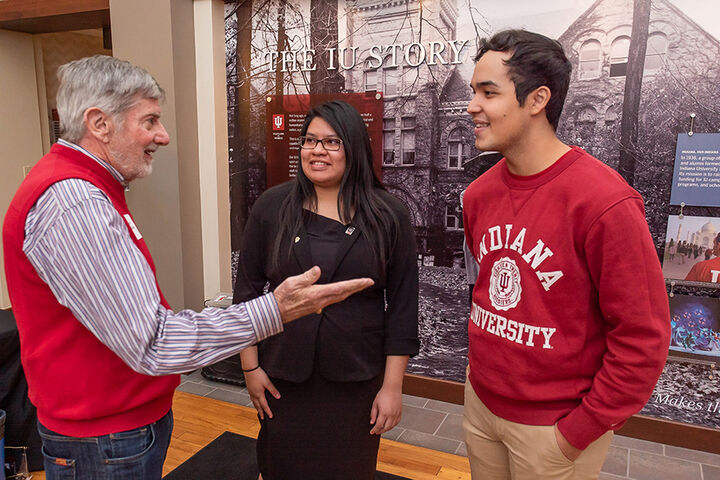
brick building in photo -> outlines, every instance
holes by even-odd
[[[465,110],[471,97],[469,82],[457,64],[444,64],[407,66],[419,49],[411,50],[409,57],[394,62],[385,61],[379,69],[367,50],[371,44],[408,46],[417,40],[420,23],[420,3],[416,1],[387,2],[375,0],[348,1],[347,27],[350,45],[358,44],[360,64],[346,74],[346,91],[382,91],[385,97],[383,179],[390,190],[404,201],[411,212],[417,233],[418,251],[436,265],[461,266],[462,230],[459,196],[462,190],[500,158],[496,153],[475,150],[471,120]],[[716,133],[720,128],[720,99],[714,89],[720,82],[720,43],[668,0],[653,0],[648,31],[638,126],[638,142],[634,149],[637,161],[633,185],[645,198],[651,231],[658,245],[662,246],[669,209],[668,205],[677,134],[689,130],[691,112],[695,114],[695,131]],[[633,0],[597,0],[558,37],[573,65],[573,74],[558,133],[566,143],[578,145],[617,170],[620,153],[620,135],[633,13]],[[455,39],[458,8],[452,1],[442,1],[423,6],[423,45]],[[462,54],[466,63],[473,54],[474,42],[468,42]]]
[[[483,155],[474,148],[473,125],[466,109],[471,97],[470,80],[463,77],[458,66],[470,56],[473,45],[468,41],[459,58],[448,43],[456,40],[458,10],[455,0],[449,0],[422,4],[418,1],[355,0],[348,2],[347,31],[354,34],[348,38],[349,47],[358,46],[358,67],[346,73],[346,91],[381,91],[384,97],[383,142],[383,180],[388,189],[406,203],[416,230],[418,251],[426,265],[462,266],[462,216],[460,208],[460,193],[480,174],[499,159],[498,155]],[[370,52],[371,45],[399,45],[394,49]],[[430,51],[443,52],[433,57]],[[382,63],[377,60],[378,54],[384,58]]]
[[[406,204],[416,230],[418,251],[426,265],[462,267],[462,228],[459,193],[501,157],[495,152],[478,152],[474,146],[473,125],[466,109],[471,97],[469,64],[475,51],[474,31],[458,32],[458,17],[467,14],[468,5],[454,0],[423,2],[416,0],[347,0],[339,13],[340,45],[351,58],[337,59],[352,67],[338,70],[344,80],[339,90],[349,93],[375,91],[383,93],[383,182]],[[690,114],[694,112],[696,132],[717,132],[720,127],[720,100],[715,90],[720,81],[720,43],[668,0],[652,0],[639,114],[634,186],[645,197],[650,228],[658,246],[662,245],[668,214],[673,213],[668,205],[677,133],[689,130]],[[633,14],[633,0],[596,0],[571,23],[559,37],[573,65],[570,88],[558,131],[561,140],[580,146],[614,168],[618,167],[625,82]],[[231,127],[231,162],[235,161],[239,149],[246,152],[241,170],[247,207],[264,189],[264,131],[252,128],[240,138],[235,138]],[[277,92],[275,71],[253,73],[249,113],[252,125],[264,124],[264,96]],[[281,91],[285,94],[306,93],[308,79],[302,76],[285,74]],[[308,43],[306,25],[292,33],[295,43],[284,48],[297,50]],[[269,36],[258,55],[274,50],[272,31],[255,34]],[[453,52],[451,41],[457,48],[466,41],[460,55]],[[271,9],[260,13],[270,18],[276,14]],[[288,8],[287,26],[292,9]]]
[[[677,134],[690,130],[691,114],[695,114],[694,127],[695,132],[718,132],[720,128],[720,99],[717,88],[720,81],[720,43],[668,0],[652,0],[647,40],[638,122],[638,141],[634,149],[637,159],[633,186],[644,196],[650,228],[658,246],[663,245],[668,214],[672,213],[669,204]],[[620,137],[628,56],[633,17],[633,0],[597,0],[558,37],[573,65],[573,74],[558,131],[559,136],[567,143],[576,144],[617,170],[620,154]]]

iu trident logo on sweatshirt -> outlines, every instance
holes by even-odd
[[[494,262],[491,272],[489,292],[489,297],[492,304],[497,310],[506,311],[516,306],[520,300],[522,289],[520,272],[515,261],[506,256]]]

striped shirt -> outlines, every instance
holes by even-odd
[[[172,312],[161,305],[154,274],[144,256],[133,242],[125,222],[104,192],[89,182],[81,179],[68,179],[53,184],[38,199],[26,218],[23,251],[43,281],[47,283],[60,304],[68,308],[82,324],[135,371],[149,375],[162,375],[190,371],[226,358],[259,341],[284,330],[278,307],[272,293],[244,303],[233,305],[226,309],[206,308],[199,312],[188,310]],[[126,183],[120,173],[110,165],[76,145],[60,140],[61,144],[84,153],[107,169],[119,182]]]

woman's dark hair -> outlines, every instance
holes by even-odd
[[[346,160],[346,164],[339,190],[337,207],[340,219],[343,223],[354,222],[368,241],[378,261],[378,266],[381,272],[385,272],[385,264],[394,245],[399,220],[379,191],[386,190],[373,170],[373,161],[369,135],[364,120],[356,109],[344,101],[330,101],[311,108],[306,117],[300,135],[306,135],[310,123],[315,117],[320,117],[330,125],[342,141]],[[290,255],[292,248],[291,239],[295,237],[303,222],[303,216],[307,214],[302,205],[308,205],[311,210],[317,209],[317,199],[313,183],[307,177],[300,167],[289,193],[282,203],[278,220],[280,226],[271,255],[271,268],[277,272],[280,268],[282,258]]]
[[[541,86],[547,86],[551,92],[551,96],[545,110],[548,121],[556,130],[558,125],[569,85],[572,66],[565,54],[562,45],[557,41],[536,33],[512,29],[499,32],[489,39],[482,39],[474,62],[479,61],[482,56],[489,51],[511,52],[512,56],[505,63],[515,87],[517,100],[522,107],[527,97],[532,91]]]

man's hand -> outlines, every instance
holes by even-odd
[[[321,272],[319,267],[315,266],[302,274],[288,278],[279,285],[273,292],[280,311],[283,323],[287,323],[297,318],[313,313],[318,313],[326,306],[343,300],[349,296],[374,284],[374,281],[368,278],[361,278],[320,285],[313,285],[320,278]]]
[[[579,457],[582,452],[583,451],[571,445],[558,429],[557,424],[554,424],[554,431],[558,446],[567,459],[573,462]]]

